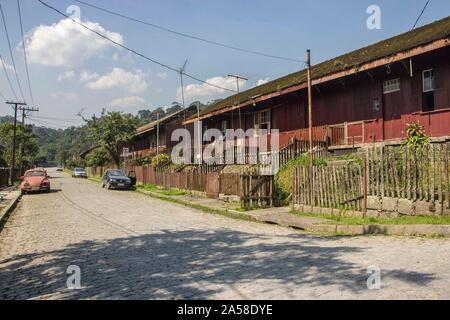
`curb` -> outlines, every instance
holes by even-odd
[[[158,199],[174,203],[199,210],[209,213],[218,214],[237,219],[244,219],[248,221],[273,224],[283,227],[292,228],[308,232],[332,235],[355,236],[375,235],[394,236],[411,236],[434,237],[450,237],[450,225],[340,225],[313,223],[297,222],[271,215],[266,215],[262,216],[250,213],[245,213],[233,210],[223,210],[200,205],[193,204],[186,201],[158,194],[150,191],[146,191],[137,189],[136,192]]]
[[[19,193],[19,195],[13,199],[9,205],[0,212],[0,232],[1,232],[9,217],[11,213],[16,207],[18,203],[22,196],[22,193]]]
[[[204,205],[192,203],[179,199],[174,198],[169,196],[162,195],[149,191],[136,189],[136,192],[145,195],[164,201],[173,203],[194,209],[202,211],[207,213],[220,215],[232,218],[237,219],[255,222],[260,222],[252,216],[238,211],[232,210],[219,209],[210,207]]]
[[[399,236],[414,236],[437,237],[450,237],[450,225],[316,225],[307,231],[338,234],[355,236],[372,235]]]

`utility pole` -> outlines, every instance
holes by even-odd
[[[202,135],[201,133],[203,128],[201,127],[200,123],[200,102],[197,102],[197,108],[198,126],[197,130],[198,132],[198,142],[201,149],[202,141]],[[202,156],[202,152],[199,152],[199,173],[201,169],[201,165],[203,161]],[[203,151],[202,149],[201,151]]]
[[[179,69],[181,87],[182,101],[183,112],[184,118],[184,123],[186,120],[186,107],[185,103],[184,84],[184,77],[183,79],[184,73],[188,62],[187,58],[183,66]],[[184,125],[185,132],[184,141],[186,141],[186,133],[187,127],[188,126]]]
[[[308,88],[308,106],[309,128],[309,136],[310,158],[310,162],[312,166],[313,164],[313,139],[312,134],[313,136],[313,127],[312,106],[312,83],[311,64],[310,49],[308,49],[307,52],[307,66]]]
[[[230,77],[231,77],[236,79],[237,89],[237,94],[241,93],[240,92],[240,87],[239,82],[240,80],[247,81],[248,81],[248,79],[239,75],[235,75],[231,74],[227,76]],[[241,108],[238,108],[239,114],[239,124],[241,130],[242,128],[241,112]],[[234,130],[234,120],[232,115],[232,121],[233,125],[232,126]]]
[[[159,166],[159,137],[160,129],[159,116],[159,112],[157,112],[157,139],[156,137],[157,141],[157,166]]]
[[[25,124],[26,112],[37,112],[40,110],[37,108],[21,107],[18,109],[22,111],[22,127],[24,131],[25,129]],[[25,139],[23,136],[21,143],[21,147],[20,156],[21,160],[20,165],[20,171],[22,175],[23,166],[22,166],[24,150]]]
[[[14,175],[14,171],[16,163],[16,145],[17,125],[17,119],[19,108],[23,106],[26,106],[26,103],[22,102],[16,102],[8,101],[5,103],[14,107],[14,120],[13,139],[12,158],[10,170],[10,179],[11,185],[14,185],[15,179]]]

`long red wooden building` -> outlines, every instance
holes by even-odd
[[[313,66],[313,129],[315,139],[327,139],[332,148],[346,148],[367,143],[397,141],[405,138],[407,123],[418,122],[423,125],[428,135],[435,138],[450,139],[450,16],[441,20],[414,30],[349,53]],[[200,115],[204,127],[222,129],[242,128],[246,130],[250,128],[279,129],[281,135],[280,146],[286,145],[293,137],[308,139],[307,75],[306,70],[302,70],[227,98],[202,111]],[[199,119],[195,115],[184,123],[191,125]]]

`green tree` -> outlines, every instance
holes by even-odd
[[[86,157],[87,165],[91,167],[98,166],[104,166],[109,163],[111,162],[111,157],[107,150],[103,148],[99,148],[94,150]]]
[[[19,125],[16,132],[16,162],[17,166],[30,167],[35,161],[39,153],[39,146],[37,136],[34,134],[29,126],[24,127]],[[11,151],[13,146],[13,140],[14,124],[7,122],[0,124],[0,157],[4,161],[0,161],[9,166],[11,165],[12,159]]]
[[[114,163],[118,166],[120,166],[120,158],[122,153],[122,149],[125,144],[135,136],[137,127],[139,122],[137,118],[129,114],[124,114],[120,112],[110,112],[96,120],[94,125],[90,129],[92,136],[102,147],[108,151]]]

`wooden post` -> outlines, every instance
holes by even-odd
[[[312,106],[312,83],[311,64],[310,49],[308,49],[307,52],[307,66],[308,88],[308,105],[309,127],[309,146],[310,160],[310,164],[313,165],[313,148],[312,144],[313,140],[312,133],[313,135],[313,127]]]
[[[362,174],[362,186],[363,198],[362,209],[364,217],[366,217],[367,211],[367,168],[366,159],[363,159],[362,162],[362,168],[361,166]]]

